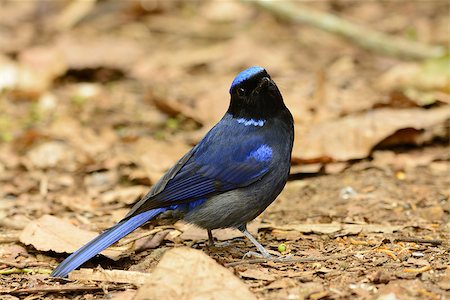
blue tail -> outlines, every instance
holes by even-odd
[[[144,212],[127,220],[120,222],[102,233],[72,254],[67,258],[51,273],[50,277],[66,277],[68,273],[75,269],[91,258],[105,249],[123,237],[127,235],[145,223],[166,210],[166,208],[160,208]]]

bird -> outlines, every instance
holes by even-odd
[[[157,216],[169,211],[178,211],[185,221],[207,230],[210,244],[214,244],[212,229],[231,228],[240,230],[255,246],[263,257],[270,258],[270,253],[247,231],[247,224],[263,212],[278,196],[287,182],[291,164],[291,155],[294,139],[294,124],[292,115],[283,100],[280,90],[264,68],[254,65],[242,71],[233,80],[229,91],[230,95],[229,107],[220,121],[153,186],[148,193],[135,204],[124,218],[73,253],[57,266],[50,277],[66,277],[71,272],[111,245]]]

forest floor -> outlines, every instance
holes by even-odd
[[[0,299],[130,299],[142,290],[144,279],[164,270],[160,263],[172,249],[196,249],[208,267],[187,271],[181,267],[187,261],[174,261],[172,266],[182,274],[178,283],[155,284],[159,290],[177,289],[181,296],[162,294],[166,299],[202,297],[195,293],[209,283],[212,293],[233,292],[247,299],[450,299],[450,153],[448,145],[450,110],[449,60],[407,60],[366,51],[339,37],[305,25],[286,23],[253,6],[232,2],[133,1],[100,1],[91,7],[69,8],[58,1],[0,1]],[[214,230],[215,238],[224,246],[209,247],[205,231],[166,219],[154,220],[90,261],[67,280],[49,278],[49,273],[67,256],[99,232],[115,224],[169,167],[196,143],[227,109],[229,85],[236,73],[251,65],[264,65],[281,90],[295,120],[296,135],[290,179],[280,197],[248,227],[275,257],[284,257],[276,262],[243,256],[255,247],[235,230]],[[324,1],[305,4],[370,28],[423,43],[448,45],[450,34],[449,5],[447,1],[377,2]],[[222,269],[238,282],[234,291],[226,291],[217,274]],[[107,274],[100,279],[85,269],[94,269]]]

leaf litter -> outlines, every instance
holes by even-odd
[[[129,299],[161,294],[170,300],[185,295],[202,298],[218,295],[266,299],[315,299],[330,298],[389,299],[444,298],[449,295],[448,242],[449,238],[448,119],[448,58],[422,62],[408,62],[364,51],[332,35],[307,26],[292,26],[241,2],[182,3],[178,1],[94,1],[84,7],[76,1],[67,6],[51,2],[7,2],[0,4],[0,105],[0,297],[29,297],[97,299]],[[215,236],[221,247],[208,247],[206,231],[161,218],[130,235],[72,274],[70,281],[48,280],[47,275],[65,256],[97,234],[120,220],[135,201],[220,118],[227,106],[229,84],[236,72],[250,65],[265,65],[278,84],[295,118],[296,134],[292,178],[277,201],[248,227],[275,256],[290,255],[285,262],[241,258],[254,247],[236,230],[216,230]],[[324,2],[307,4],[388,33],[411,34],[431,43],[448,44],[448,3],[388,3],[364,2],[351,4]],[[223,288],[225,280],[234,286]],[[95,269],[98,265],[112,270]],[[199,19],[196,10],[206,17]]]

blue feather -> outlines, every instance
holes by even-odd
[[[265,120],[260,120],[250,119],[241,118],[237,119],[237,122],[244,125],[245,126],[253,125],[254,126],[258,126],[260,127],[264,126],[265,122]]]
[[[250,78],[259,73],[263,72],[265,69],[261,67],[257,66],[253,66],[241,72],[236,76],[231,85],[230,90],[230,94],[234,87],[240,84],[246,80]]]
[[[167,209],[161,208],[144,212],[118,224],[105,231],[65,259],[51,274],[52,277],[66,277],[68,273],[75,269],[88,260],[114,243],[123,237],[127,235],[139,227]]]
[[[265,144],[263,144],[258,148],[250,153],[249,157],[251,157],[255,159],[260,162],[266,162],[271,160],[273,155],[273,152],[271,147]]]

